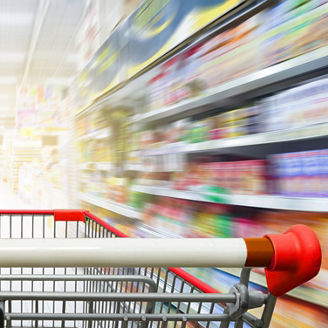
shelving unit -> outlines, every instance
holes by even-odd
[[[79,141],[83,140],[94,139],[103,139],[109,137],[109,133],[108,129],[104,129],[94,131],[86,134],[78,138]]]
[[[169,155],[182,154],[174,159],[174,163],[182,161],[187,165],[195,159],[205,158],[205,162],[217,162],[268,159],[271,155],[295,151],[301,151],[328,148],[325,144],[328,137],[328,119],[324,122],[312,124],[304,120],[300,123],[290,124],[291,128],[249,130],[229,137],[208,135],[195,141],[191,138],[180,135],[176,137],[167,133],[176,121],[183,119],[189,124],[215,117],[220,114],[263,103],[261,101],[287,89],[328,75],[328,47],[326,42],[321,48],[301,51],[282,60],[257,63],[254,70],[243,67],[242,72],[248,72],[241,76],[238,72],[231,75],[226,72],[221,81],[228,81],[219,83],[204,79],[211,87],[201,88],[196,92],[174,98],[179,86],[175,75],[182,74],[181,80],[189,80],[178,70],[172,74],[174,67],[170,60],[176,58],[199,43],[200,39],[195,39],[184,49],[180,49],[178,55],[171,54],[135,79],[131,78],[123,81],[113,89],[94,100],[76,114],[76,120],[86,119],[104,108],[108,111],[123,107],[130,109],[130,116],[124,117],[127,128],[134,132],[130,136],[125,131],[119,143],[123,144],[122,138],[129,138],[130,149],[119,148],[119,156],[113,160],[119,168],[105,162],[96,162],[96,158],[79,166],[86,182],[91,171],[100,171],[94,176],[99,189],[108,182],[112,178],[125,179],[124,187],[132,186],[129,192],[144,196],[149,206],[152,202],[160,207],[169,203],[168,208],[173,208],[172,199],[187,200],[191,202],[176,201],[176,208],[187,203],[195,207],[204,205],[213,208],[229,207],[246,214],[242,217],[226,216],[232,221],[230,225],[239,224],[243,220],[251,227],[253,218],[246,217],[250,213],[260,213],[292,211],[312,213],[316,215],[328,213],[328,204],[327,197],[301,197],[284,196],[282,191],[272,191],[268,187],[263,194],[229,193],[204,192],[205,187],[191,190],[179,190],[173,189],[174,182],[180,182],[178,173],[183,173],[184,169],[155,169],[167,167],[162,164],[172,159]],[[142,236],[176,238],[182,237],[175,231],[166,231],[165,224],[151,225],[151,219],[146,223],[142,221],[143,215],[148,214],[146,206],[140,211],[124,204],[88,194],[87,191],[78,193],[81,201],[134,220],[136,229],[142,232]],[[320,287],[308,284],[287,294],[294,298],[327,308],[328,299],[326,290],[322,287],[324,279],[328,275],[326,270],[322,270],[319,275]],[[98,116],[96,122],[101,122],[98,130],[90,133],[86,131],[77,141],[87,144],[92,139],[110,138]],[[264,275],[254,272],[251,279],[257,285],[266,287]],[[155,137],[147,139],[147,134],[136,148],[138,132],[154,132]],[[175,219],[164,213],[157,214],[165,219],[155,217],[154,222],[168,222]],[[164,93],[162,85],[150,84],[161,74],[166,77],[158,83],[167,83]],[[213,42],[206,50],[210,52],[218,49],[223,45]],[[312,9],[318,14],[320,10],[327,10],[328,4],[324,3],[320,9],[317,4]],[[234,269],[219,270],[238,277],[240,272]],[[186,65],[186,76],[191,62],[195,63],[192,58],[181,63]],[[218,213],[213,220],[223,220],[219,223],[224,226],[225,222]],[[215,33],[206,35],[202,41],[211,40]],[[201,219],[190,216],[190,225]],[[216,125],[212,130],[226,128],[222,122],[222,126]],[[268,49],[269,56],[275,56],[274,50]],[[197,64],[205,66],[209,63],[204,60]],[[170,91],[174,100],[165,98]],[[293,18],[295,22],[304,13],[300,11],[300,15]],[[235,225],[230,233],[233,238],[235,232]],[[225,204],[231,206],[213,206],[212,204]],[[243,23],[237,15],[236,22]],[[195,75],[201,71],[195,68]],[[232,57],[232,62],[236,63],[236,59]],[[91,191],[97,193],[97,187]],[[240,35],[236,32],[237,40]],[[202,219],[207,220],[205,214]]]
[[[197,143],[191,143],[179,142],[166,145],[156,149],[141,151],[139,151],[140,156],[152,156],[165,155],[175,153],[192,153],[211,152],[220,153],[220,151],[235,148],[254,146],[277,143],[285,143],[293,141],[300,141],[317,138],[328,137],[328,124],[318,124],[307,127],[260,133],[238,137],[215,140],[211,140]],[[137,165],[134,169],[138,169]]]
[[[231,98],[242,99],[250,99],[265,95],[282,89],[286,87],[286,82],[291,79],[300,78],[302,81],[302,76],[314,72],[326,69],[328,61],[328,47],[323,47],[300,56],[272,66],[231,81],[224,83],[202,95],[198,97],[186,100],[168,107],[164,107],[144,114],[135,115],[132,119],[132,123],[147,123],[167,119],[171,120],[175,117],[183,117],[191,115],[204,110],[204,106],[208,110],[224,106],[231,103]]]
[[[20,181],[19,177],[20,171],[26,166],[41,160],[41,143],[32,141],[29,143],[22,144],[19,140],[14,140],[14,138],[11,142],[11,146],[8,150],[6,148],[8,165],[8,170],[6,178],[8,178],[9,184],[12,190],[16,193],[24,193],[24,188],[29,188],[30,197],[33,197],[31,181],[30,181],[25,185],[24,181]]]
[[[132,208],[126,205],[119,203],[107,200],[104,199],[96,196],[89,195],[84,193],[80,193],[79,196],[80,200],[94,205],[112,212],[114,212],[123,216],[138,220],[140,220],[140,213]]]
[[[186,191],[176,190],[164,187],[137,185],[132,190],[139,192],[159,196],[175,198],[203,202],[209,202],[240,206],[286,210],[298,211],[319,212],[328,212],[328,203],[326,198],[291,197],[275,195],[241,195],[209,193],[201,193],[190,191]],[[219,200],[217,201],[213,201],[213,197]]]

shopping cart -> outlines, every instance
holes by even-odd
[[[75,210],[23,211],[0,211],[0,327],[123,327],[208,327],[269,327],[277,296],[282,295],[318,274],[321,262],[321,250],[315,234],[305,226],[295,226],[282,235],[271,235],[261,238],[201,239],[151,239],[117,238],[125,235],[88,212]],[[226,294],[222,294],[178,267],[239,267],[243,268],[239,282]],[[269,293],[265,293],[248,288],[251,267],[265,267]],[[261,315],[257,317],[248,310],[260,308]]]

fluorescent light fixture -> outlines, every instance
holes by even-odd
[[[72,82],[72,78],[70,77],[51,77],[53,78],[48,78],[47,80],[47,84],[60,85],[65,85],[65,86],[70,84]]]
[[[9,99],[9,95],[7,94],[0,94],[0,100],[8,100]]]
[[[0,15],[0,25],[16,25],[14,26],[23,25],[29,25],[33,23],[33,21],[34,17],[32,13],[21,13],[1,12]]]
[[[0,106],[0,111],[3,111],[1,112],[5,111],[9,111],[10,109],[10,107],[8,106]]]
[[[0,84],[16,84],[17,82],[17,77],[15,76],[0,76]]]
[[[0,52],[0,63],[19,63],[24,61],[25,57],[25,53],[13,52],[14,53],[8,52]]]
[[[79,56],[76,54],[69,54],[68,56],[67,54],[66,61],[69,63],[77,63],[79,59]]]

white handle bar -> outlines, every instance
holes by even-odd
[[[239,238],[223,239],[150,239],[115,238],[94,239],[88,238],[80,239],[0,239],[0,267],[63,267],[94,266],[131,267],[145,266],[166,267],[170,266],[189,267],[244,267],[247,257],[247,248],[244,239]]]

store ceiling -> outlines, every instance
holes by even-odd
[[[80,28],[88,0],[0,0],[0,115],[9,112],[13,112],[15,105],[16,89],[27,84],[39,84],[43,85],[51,82],[56,84],[67,83],[76,73],[78,69],[78,59],[75,39]]]

